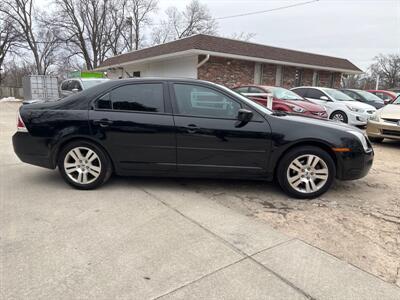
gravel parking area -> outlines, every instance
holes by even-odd
[[[263,220],[279,231],[304,241],[381,278],[386,281],[400,286],[400,187],[398,183],[400,176],[400,142],[385,142],[374,147],[376,154],[374,165],[369,175],[361,180],[350,182],[336,182],[332,190],[316,200],[308,201],[303,201],[291,199],[285,196],[276,185],[271,183],[242,181],[175,179],[134,179],[135,185],[140,186],[154,185],[165,186],[177,188],[182,187],[237,211]],[[12,151],[9,136],[15,129],[15,114],[18,104],[14,103],[0,103],[1,144],[2,150],[0,158],[11,163],[19,163]],[[110,184],[116,181],[127,179],[113,178]],[[107,184],[102,190],[107,192]],[[60,176],[57,172],[53,176]],[[2,188],[0,184],[0,193]]]
[[[187,184],[222,204],[229,207],[264,220],[278,230],[291,236],[303,240],[387,281],[400,286],[400,188],[399,184],[400,172],[400,142],[387,141],[382,144],[374,144],[375,158],[373,167],[368,176],[360,180],[343,182],[337,181],[330,192],[317,199],[305,201],[287,198],[275,185],[257,182],[199,181],[188,181]]]

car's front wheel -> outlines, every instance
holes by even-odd
[[[344,123],[348,123],[348,118],[346,114],[344,112],[340,111],[336,111],[331,114],[330,119],[336,121]]]
[[[320,196],[328,190],[333,182],[336,175],[336,169],[335,164],[331,156],[324,150],[320,148],[312,146],[303,146],[293,149],[283,156],[278,166],[277,175],[278,182],[284,191],[291,196],[302,199],[307,198],[314,198]]]
[[[106,182],[109,178],[112,172],[112,168],[111,163],[106,153],[95,144],[85,141],[75,141],[65,146],[61,151],[58,158],[58,164],[59,170],[65,181],[74,187],[80,189],[94,189]]]

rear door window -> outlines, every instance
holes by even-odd
[[[163,86],[162,83],[147,83],[145,84],[135,84],[122,86],[115,89],[110,92],[110,98],[112,105],[113,110],[135,111],[150,112],[164,112]]]
[[[327,96],[321,91],[316,89],[308,89],[305,97],[313,99],[319,99],[323,96]]]
[[[163,83],[147,83],[145,84],[139,84],[125,85],[114,89],[106,94],[103,95],[96,100],[95,105],[96,109],[116,110],[125,111],[148,112],[156,112],[161,113],[165,112],[163,92]]]
[[[305,88],[297,88],[293,90],[292,91],[299,95],[303,97],[306,97],[307,89]]]
[[[68,90],[68,88],[70,80],[66,80],[68,81],[64,81],[61,86],[61,90]]]

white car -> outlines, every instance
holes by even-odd
[[[103,78],[72,78],[65,80],[61,83],[60,88],[60,94],[61,98],[63,98],[75,93],[77,93],[81,91],[102,83],[109,81],[109,79]]]
[[[370,118],[374,116],[376,112],[376,108],[370,105],[355,100],[342,92],[332,88],[314,87],[295,87],[297,88],[290,89],[310,101],[323,106],[326,108],[328,115],[330,119],[346,123],[357,126],[365,126]]]

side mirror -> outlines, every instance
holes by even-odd
[[[71,90],[73,93],[78,93],[79,91],[79,89],[75,88]]]
[[[329,101],[331,100],[326,96],[322,96],[321,95],[320,100]]]
[[[248,123],[249,122],[250,122],[253,116],[253,112],[247,109],[239,109],[237,117],[238,122],[235,125],[235,127],[242,127]]]

